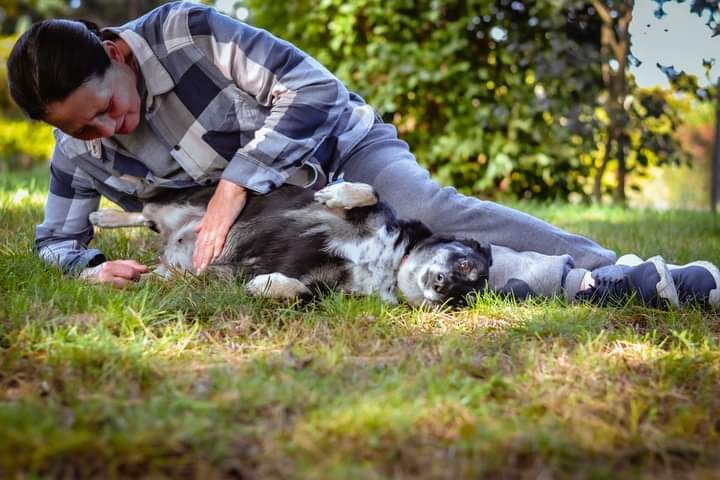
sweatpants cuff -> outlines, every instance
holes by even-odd
[[[572,302],[575,298],[577,294],[580,290],[581,284],[586,274],[590,271],[585,269],[580,268],[576,268],[570,270],[565,277],[564,288],[565,297],[568,302]]]

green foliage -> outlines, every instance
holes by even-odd
[[[0,37],[0,112],[4,115],[18,115],[21,113],[19,108],[14,103],[10,95],[8,86],[7,67],[6,62],[12,48],[17,38],[14,34],[13,36]]]
[[[627,120],[625,127],[627,142],[627,154],[625,159],[627,172],[637,179],[645,178],[651,166],[669,166],[690,165],[694,159],[681,141],[678,132],[697,102],[693,98],[686,96],[679,96],[673,91],[656,88],[640,88],[633,86],[633,95],[628,97],[625,105]],[[595,114],[601,128],[595,129],[594,138],[598,149],[591,154],[594,164],[598,165],[604,154],[610,125],[610,119],[602,108],[598,107]],[[617,183],[616,160],[610,160],[602,182],[603,193],[611,195]],[[630,188],[636,190],[640,188],[637,184],[630,184]]]
[[[543,0],[534,3],[486,0],[424,0],[416,3],[405,0],[338,0],[275,2],[249,0],[236,3],[249,7],[253,23],[266,28],[311,53],[397,126],[400,136],[409,142],[419,161],[442,183],[456,185],[463,193],[526,198],[566,198],[573,192],[587,198],[604,152],[608,127],[600,70],[599,21],[593,9],[576,0]],[[627,126],[629,169],[639,173],[649,165],[686,161],[673,136],[679,107],[670,95],[635,91]],[[16,23],[25,15],[37,20],[61,9],[64,15],[90,17],[102,25],[124,21],[135,7],[139,14],[157,4],[156,0],[133,3],[85,1],[76,10],[59,0],[20,2],[7,0],[3,7]],[[25,165],[43,159],[44,145],[29,153],[27,137],[3,141],[8,148],[0,152],[6,165]],[[0,85],[0,107],[7,116],[18,114],[7,93],[5,80]],[[663,103],[658,117],[642,105],[650,96]],[[4,58],[12,45],[12,37],[0,41],[0,55]],[[607,170],[605,186],[615,183],[611,170]],[[25,131],[13,124],[16,132]],[[18,152],[22,158],[10,158]]]
[[[600,20],[587,2],[546,0],[537,2],[519,2],[484,0],[450,0],[411,2],[400,0],[324,0],[319,5],[303,0],[280,3],[246,0],[252,22],[290,40],[313,55],[380,110],[386,120],[393,122],[418,158],[441,182],[459,187],[463,192],[491,196],[506,194],[527,198],[566,198],[572,191],[587,197],[604,152],[608,126],[601,75]],[[638,91],[627,123],[629,170],[640,173],[649,165],[688,160],[666,126],[677,127],[678,112],[669,95]],[[660,118],[641,106],[650,96],[665,101]],[[604,181],[608,187],[616,182],[609,171]]]
[[[408,141],[419,160],[443,183],[456,185],[464,192],[491,195],[503,191],[521,196],[560,197],[582,189],[590,165],[580,161],[581,153],[592,149],[593,106],[601,87],[595,19],[585,10],[564,9],[563,2],[552,1],[528,2],[462,1],[450,0],[411,2],[404,0],[326,0],[319,3],[304,0],[280,3],[251,0],[243,3],[249,7],[253,22],[295,43],[315,56],[398,127],[401,137]]]
[[[52,153],[54,145],[54,139],[51,127],[46,124],[19,119],[10,119],[0,116],[0,172],[12,169],[21,169],[42,164],[48,161]]]
[[[51,127],[40,122],[33,122],[23,119],[20,109],[15,105],[9,93],[7,78],[6,60],[17,37],[11,36],[7,37],[0,37],[0,172],[6,171],[10,169],[19,169],[41,164],[48,161],[52,153],[54,142]]]
[[[21,32],[33,22],[49,18],[80,18],[93,21],[102,26],[122,24],[166,2],[159,0],[135,0],[131,1],[119,0],[83,0],[74,5],[70,0],[0,0],[0,8],[4,14],[0,19],[0,31],[6,34]]]

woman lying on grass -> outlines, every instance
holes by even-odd
[[[680,266],[667,265],[660,256],[644,261],[636,257],[621,257],[588,239],[568,233],[538,219],[494,203],[460,195],[452,188],[441,188],[417,162],[392,125],[383,123],[381,116],[310,56],[267,32],[242,23],[203,5],[170,2],[123,26],[100,30],[92,24],[66,20],[50,20],[34,24],[17,42],[8,61],[10,92],[27,116],[55,125],[56,145],[50,168],[50,188],[43,222],[37,229],[35,248],[44,260],[58,264],[66,273],[90,280],[121,285],[136,281],[148,268],[132,260],[109,260],[98,250],[87,248],[94,233],[87,216],[97,208],[102,194],[129,211],[140,210],[141,201],[167,190],[218,184],[198,231],[193,260],[196,271],[203,271],[222,251],[228,230],[245,206],[247,191],[264,194],[287,182],[315,190],[339,178],[372,185],[381,199],[390,204],[401,218],[419,219],[434,231],[493,243],[489,287],[524,298],[529,295],[564,295],[568,300],[585,299],[599,303],[634,296],[648,305],[697,303],[713,307],[720,305],[720,271],[707,261]]]

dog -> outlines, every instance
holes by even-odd
[[[385,302],[398,303],[398,291],[410,305],[451,303],[459,306],[471,295],[485,290],[492,261],[490,245],[471,240],[433,234],[421,221],[398,219],[388,205],[380,201],[371,185],[339,181],[316,192],[287,184],[265,195],[249,195],[243,211],[229,231],[223,251],[208,269],[220,275],[247,278],[246,288],[253,295],[281,299],[312,297],[323,291],[331,290],[363,295],[378,294]],[[164,239],[160,263],[155,273],[167,277],[177,270],[195,273],[192,262],[197,227],[214,192],[214,187],[199,187],[191,189],[172,190],[146,201],[142,212],[135,213],[106,209],[93,212],[89,218],[93,225],[104,228],[144,226],[159,232]]]

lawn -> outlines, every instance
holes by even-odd
[[[181,478],[718,478],[720,474],[720,317],[693,309],[667,312],[633,306],[609,309],[546,300],[517,304],[487,295],[462,312],[383,305],[378,299],[332,295],[306,307],[249,299],[240,286],[187,277],[166,283],[151,281],[125,291],[68,280],[36,259],[30,251],[35,225],[40,222],[47,185],[45,172],[3,175],[0,186],[0,477],[122,478],[141,476]],[[720,263],[720,227],[710,214],[682,211],[661,213],[610,208],[517,204],[522,209],[623,252],[662,256],[679,263],[702,257]],[[95,243],[111,257],[132,257],[151,263],[158,244],[152,234],[128,230],[99,232]]]

